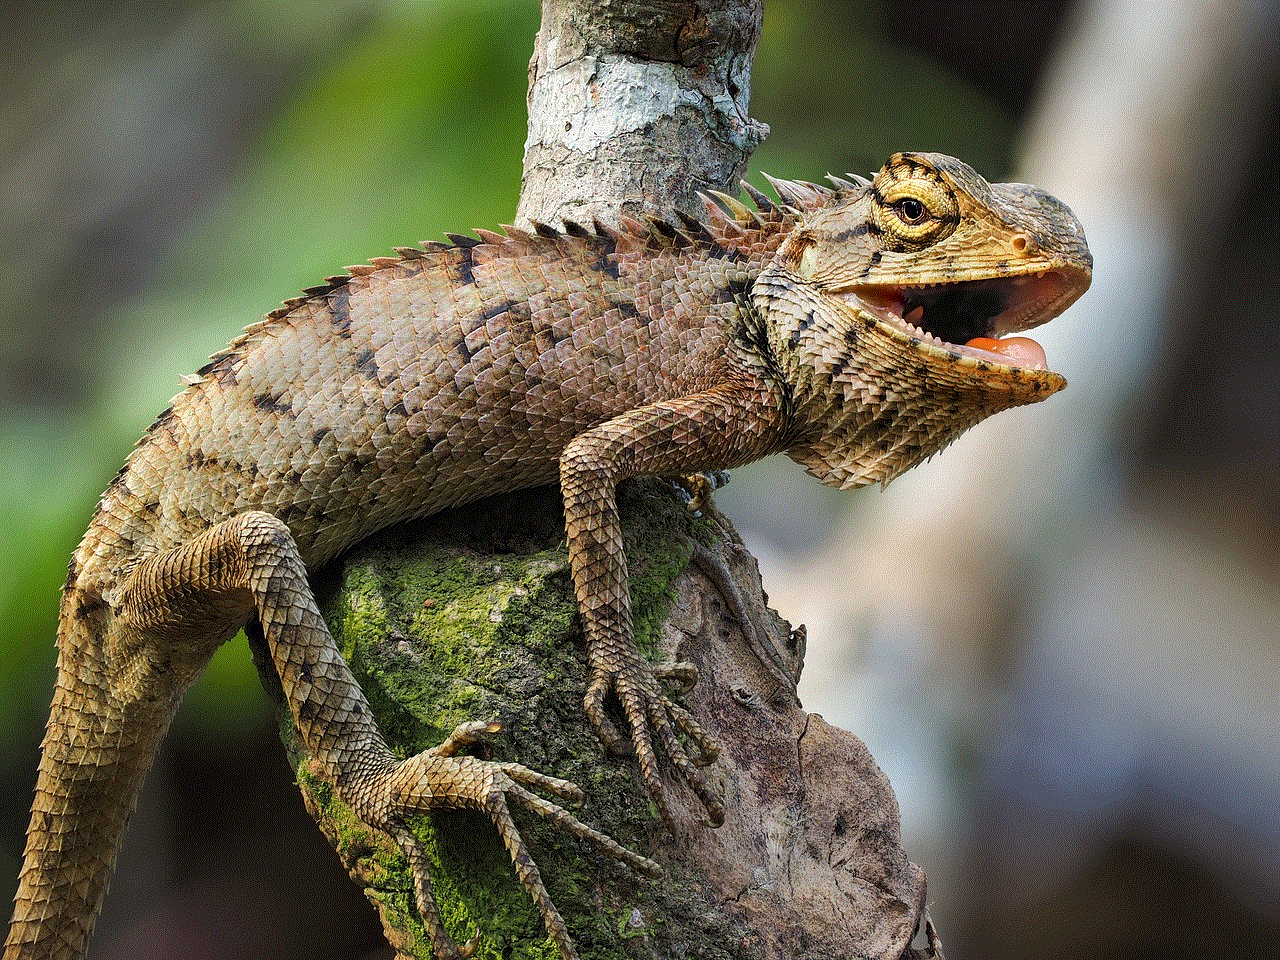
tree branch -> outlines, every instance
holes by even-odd
[[[616,221],[618,214],[671,213],[675,208],[696,216],[702,212],[695,192],[709,188],[734,191],[751,153],[768,132],[766,126],[748,117],[750,69],[762,18],[762,0],[710,0],[698,4],[683,0],[544,0],[542,25],[530,65],[529,124],[519,216],[551,223],[562,217],[589,224],[593,215]]]

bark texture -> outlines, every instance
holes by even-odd
[[[763,0],[544,0],[542,25],[530,65],[529,119],[519,217],[554,223],[562,217],[589,224],[593,215],[615,223],[619,214],[701,212],[695,191],[711,188],[734,192],[752,151],[767,135],[767,127],[748,116],[750,70],[763,15]]]

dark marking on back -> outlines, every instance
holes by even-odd
[[[477,240],[468,245],[455,247],[456,260],[455,265],[456,286],[468,286],[475,283],[474,271],[473,248],[480,242]]]
[[[399,400],[388,412],[391,415],[407,418],[408,414],[405,406],[403,400]]]
[[[655,217],[649,220],[653,228],[666,239],[672,241],[676,241],[680,239],[679,233],[669,221]]]
[[[343,339],[351,338],[350,289],[344,286],[328,298],[327,302],[331,317],[331,323],[337,335]]]
[[[148,428],[143,439],[149,438],[168,427],[175,418],[174,409],[171,405],[162,411]],[[117,475],[117,479],[124,471],[123,466]]]
[[[749,295],[751,280],[732,280],[717,288],[713,297],[713,301],[718,303],[741,302]]]
[[[378,462],[375,455],[363,453],[359,453],[348,460],[348,465],[358,474],[360,474],[378,467]]]
[[[94,597],[90,598],[85,598],[77,607],[75,614],[76,619],[82,621],[94,616],[102,613],[108,608],[108,604],[104,600],[99,597]]]
[[[708,260],[720,260],[735,263],[747,262],[749,258],[743,251],[735,247],[725,247],[716,240],[712,239],[702,247]]]
[[[377,380],[379,372],[379,368],[373,350],[369,348],[365,348],[358,353],[356,357],[356,363],[357,369],[361,375],[370,380]]]
[[[321,426],[314,431],[311,438],[313,445],[319,446],[326,436],[328,436],[332,431],[330,427],[326,426]]]
[[[682,211],[677,210],[676,214],[685,228],[686,232],[700,244],[707,245],[714,243],[713,237],[705,224]]]
[[[613,279],[619,279],[619,269],[616,257],[616,241],[610,237],[602,237],[598,244],[599,256],[587,262],[587,268],[599,272]]]
[[[253,397],[252,401],[255,407],[261,411],[280,414],[287,413],[292,413],[292,407],[290,403],[282,399],[282,395],[265,392]]]
[[[236,368],[242,359],[242,354],[234,349],[228,349],[213,356],[210,361],[197,371],[197,376],[212,377],[221,387],[233,386],[237,384]]]
[[[609,300],[610,307],[617,309],[620,315],[627,319],[636,319],[641,316],[633,301],[623,298],[615,298]]]

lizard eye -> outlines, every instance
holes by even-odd
[[[908,225],[916,225],[924,220],[928,212],[924,203],[915,197],[906,197],[891,205],[900,219]]]
[[[907,253],[924,249],[948,237],[960,222],[960,206],[954,190],[940,173],[927,163],[907,157],[900,157],[881,170],[872,183],[870,217],[879,229],[879,244],[884,252]]]

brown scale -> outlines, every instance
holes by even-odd
[[[784,450],[824,481],[842,486],[889,480],[996,410],[1043,398],[1065,385],[1057,373],[1017,363],[996,338],[1054,317],[1087,288],[1091,263],[1079,224],[1064,206],[1032,187],[988,184],[959,160],[924,154],[894,156],[874,180],[834,180],[834,188],[775,181],[781,205],[750,189],[757,210],[721,194],[708,201],[706,223],[624,220],[621,227],[507,228],[374,260],[286,302],[212,358],[141,440],[106,493],[71,566],[63,597],[58,674],[5,960],[83,957],[129,813],[182,694],[224,640],[256,618],[305,745],[343,797],[366,822],[394,836],[414,868],[418,906],[438,957],[467,957],[439,924],[421,851],[404,818],[442,807],[482,810],[502,836],[518,874],[566,960],[575,950],[507,808],[522,805],[647,874],[658,868],[531,791],[576,802],[578,788],[515,764],[479,760],[458,751],[492,728],[465,723],[442,745],[399,763],[388,749],[308,590],[307,570],[384,526],[496,493],[560,480],[573,578],[588,641],[587,713],[606,745],[634,750],[646,787],[666,816],[658,757],[676,766],[717,824],[724,809],[698,770],[718,749],[692,714],[669,698],[634,642],[615,491],[621,479],[642,474],[676,476],[735,466]],[[961,327],[981,334],[983,348],[933,339]],[[603,709],[609,696],[620,702],[630,732],[617,731]]]

